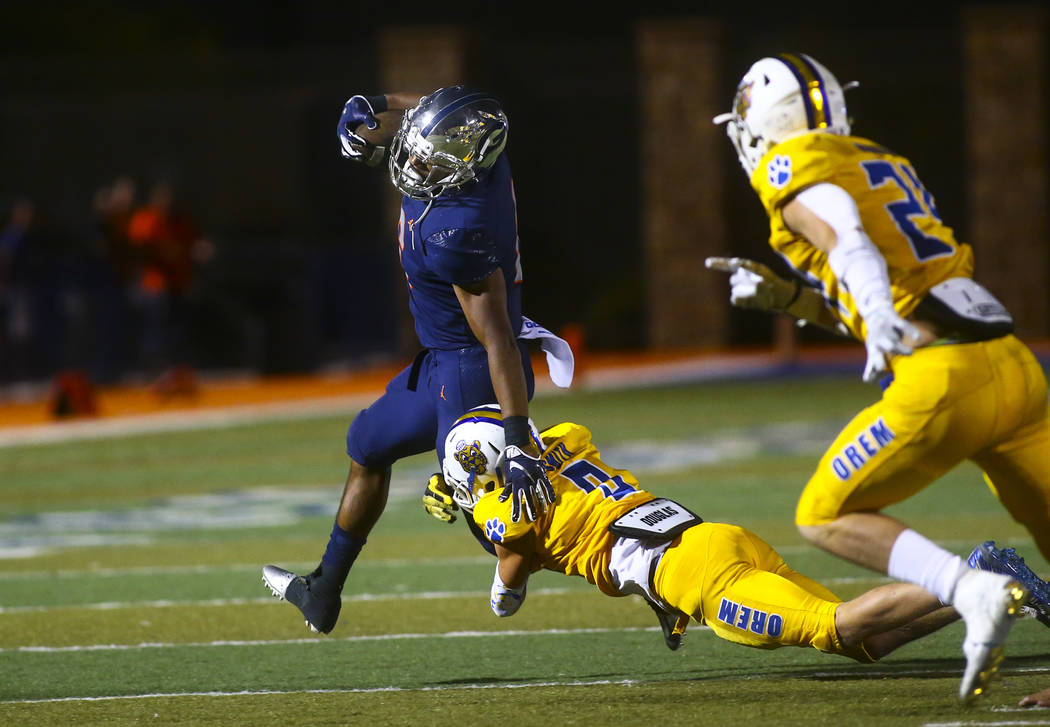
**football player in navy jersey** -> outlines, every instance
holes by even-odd
[[[299,607],[312,631],[329,633],[339,617],[341,591],[351,566],[385,507],[393,463],[401,458],[436,449],[440,455],[448,429],[463,411],[496,399],[506,414],[507,445],[503,455],[504,499],[511,498],[514,517],[533,521],[555,499],[536,446],[529,437],[528,406],[535,385],[529,355],[520,338],[544,338],[554,382],[566,385],[571,378],[571,354],[564,342],[522,316],[520,263],[514,191],[509,162],[504,154],[509,125],[498,101],[489,94],[462,86],[451,86],[421,98],[417,94],[355,95],[346,102],[337,130],[343,156],[376,167],[387,158],[390,179],[403,196],[398,229],[399,256],[407,278],[410,307],[423,351],[388,384],[385,394],[355,417],[346,435],[350,469],[327,548],[317,569],[303,577],[269,564],[263,570],[263,581],[276,595]],[[424,498],[451,499],[451,491],[434,477]],[[439,517],[447,511],[437,508],[431,513]]]

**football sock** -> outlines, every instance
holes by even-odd
[[[348,574],[356,558],[366,542],[366,538],[360,538],[342,529],[336,522],[333,526],[328,545],[322,559],[321,575],[311,582],[311,589],[315,590],[313,583],[317,584],[321,590],[340,592]]]
[[[918,584],[936,596],[943,604],[950,604],[959,575],[969,570],[962,558],[942,548],[913,530],[907,528],[898,537],[891,550],[887,573],[892,578]]]

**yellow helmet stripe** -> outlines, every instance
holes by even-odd
[[[831,121],[831,113],[823,80],[815,68],[809,63],[805,57],[798,54],[784,53],[777,57],[786,64],[796,77],[803,92],[803,100],[810,129],[827,128]]]
[[[499,408],[494,406],[480,406],[469,410],[456,419],[456,423],[484,421],[488,421],[502,426],[502,417]]]

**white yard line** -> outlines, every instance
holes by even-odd
[[[352,689],[284,690],[250,690],[230,692],[199,692],[157,693],[137,695],[123,695],[84,697],[70,697],[45,699],[0,701],[0,704],[33,704],[63,702],[85,702],[158,698],[264,696],[273,695],[282,696],[300,694],[364,694],[394,692],[427,692],[484,689],[508,689],[639,684],[637,680],[609,680],[571,681],[552,681],[527,683],[472,684],[411,688],[394,686]]]
[[[239,563],[226,565],[160,566],[139,566],[123,568],[101,568],[65,569],[53,571],[0,572],[0,580],[48,580],[54,578],[148,576],[157,575],[201,575],[219,573],[261,571],[262,563]],[[495,562],[492,555],[479,555],[447,558],[363,560],[355,564],[355,569],[444,565],[454,566]],[[294,571],[303,570],[311,570],[317,565],[316,561],[306,562],[282,563],[282,567],[289,568]]]
[[[962,721],[925,723],[923,727],[1015,727],[1034,725],[1050,725],[1050,720],[1041,719],[1037,720],[992,721],[984,721],[980,719]]]
[[[177,600],[165,599],[146,601],[125,601],[101,602],[82,604],[67,604],[51,606],[26,606],[0,607],[0,614],[34,613],[75,610],[114,610],[136,608],[203,607],[222,607],[274,603],[276,599],[270,595],[261,597],[195,600]],[[489,598],[489,591],[424,591],[407,593],[355,594],[342,596],[342,602],[404,601],[409,600],[440,600],[458,598]],[[562,595],[570,593],[588,593],[588,589],[552,589],[548,588],[529,592],[538,595]]]
[[[592,628],[490,631],[459,631],[435,633],[403,633],[355,636],[339,638],[326,637],[274,640],[218,640],[206,642],[147,642],[135,644],[102,644],[53,647],[43,646],[28,646],[0,649],[0,653],[53,653],[111,651],[127,651],[151,649],[186,648],[203,648],[237,646],[273,646],[328,643],[348,643],[403,640],[481,638],[490,637],[550,636],[642,632],[659,632],[659,627],[642,627]],[[708,630],[707,626],[693,625],[690,630]]]

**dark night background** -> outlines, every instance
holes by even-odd
[[[384,211],[386,174],[341,160],[333,130],[344,100],[354,93],[402,90],[379,88],[376,46],[384,27],[460,24],[472,33],[467,83],[484,87],[501,98],[511,123],[508,153],[514,169],[526,279],[525,311],[552,329],[579,321],[597,349],[632,349],[643,345],[638,139],[646,133],[645,110],[638,107],[635,31],[639,20],[698,16],[721,23],[723,96],[727,110],[737,81],[755,59],[781,51],[805,51],[829,67],[842,82],[857,79],[862,85],[848,97],[856,135],[869,136],[909,156],[936,199],[943,218],[966,240],[959,7],[883,4],[877,15],[853,16],[844,4],[833,12],[785,5],[653,3],[620,13],[607,6],[465,3],[135,3],[114,1],[7,4],[2,11],[0,122],[0,220],[19,194],[33,199],[46,232],[38,263],[42,317],[36,321],[45,341],[36,344],[23,373],[38,378],[75,364],[112,380],[130,368],[127,340],[105,360],[92,334],[91,277],[92,195],[119,175],[134,177],[141,196],[155,180],[166,179],[215,247],[215,257],[200,269],[194,309],[194,359],[199,368],[285,372],[356,363],[395,352],[398,298],[404,294],[394,246],[395,222]],[[770,262],[765,218],[726,141],[721,162],[733,251]],[[734,312],[733,344],[767,344],[772,336],[769,317]],[[88,305],[69,308],[69,289]]]

